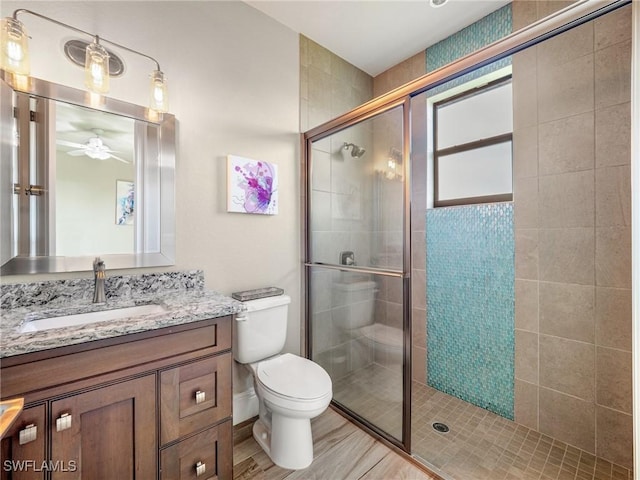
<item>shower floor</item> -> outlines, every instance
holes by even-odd
[[[532,479],[555,480],[633,480],[633,474],[629,470],[583,451],[420,383],[412,382],[412,449],[414,455],[446,479],[463,480],[528,480]],[[400,430],[402,381],[398,373],[375,363],[334,382],[334,399],[358,413],[398,438]],[[450,430],[446,433],[439,433],[431,425],[436,422],[446,423]]]

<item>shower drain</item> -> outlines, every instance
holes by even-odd
[[[446,424],[438,422],[434,423],[433,422],[432,426],[437,432],[441,433],[445,433],[449,432],[449,428]]]

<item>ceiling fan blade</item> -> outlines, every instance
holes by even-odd
[[[74,150],[67,152],[66,153],[71,156],[80,156],[85,154],[87,150],[83,149],[78,149],[80,150]]]
[[[85,145],[78,143],[68,141],[64,140],[56,140],[56,144],[64,146],[72,147],[77,148],[84,148]]]
[[[124,159],[115,155],[111,154],[111,158],[113,158],[124,163],[128,164],[132,163],[131,161]]]

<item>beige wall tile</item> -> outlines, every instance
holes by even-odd
[[[515,328],[532,332],[538,332],[539,326],[538,314],[539,310],[538,303],[538,282],[529,280],[515,279]]]
[[[538,20],[536,3],[529,0],[513,0],[512,5],[512,20],[513,30],[515,31],[525,27]]]
[[[631,288],[631,227],[598,227],[596,230],[596,285],[601,286],[627,288]]]
[[[538,18],[543,18],[549,15],[569,6],[577,0],[538,0],[536,1],[538,8]]]
[[[595,287],[589,286],[570,284],[540,282],[539,288],[540,292],[539,299],[540,307],[540,333],[586,342],[594,343],[595,319]]]
[[[538,279],[538,246],[539,240],[538,229],[517,229],[515,233],[515,268],[516,278],[525,279]]]
[[[523,178],[515,179],[513,188],[514,202],[514,220],[515,228],[522,229],[533,228],[537,228],[539,223],[538,218],[538,177],[532,177],[530,178]]]
[[[411,235],[412,237],[411,253],[412,257],[412,269],[421,270],[426,270],[426,235],[424,231],[417,231],[413,230]]]
[[[593,53],[594,31],[593,22],[588,22],[541,43],[538,46],[538,68],[544,69],[569,62],[577,58]]]
[[[630,414],[632,413],[632,364],[631,352],[627,352],[610,348],[598,347],[596,350],[596,400],[597,404],[618,410]]]
[[[412,310],[412,345],[423,348],[426,348],[426,338],[427,332],[426,328],[427,316],[426,310],[414,308]]]
[[[538,383],[538,334],[524,331],[516,329],[515,334],[515,375],[516,379],[525,381],[536,384]]]
[[[426,368],[427,357],[426,348],[421,348],[413,345],[412,350],[412,379],[417,382],[424,384],[426,384],[427,378],[427,366]]]
[[[540,280],[545,281],[564,283],[574,283],[584,285],[592,285],[594,281],[594,263],[595,241],[593,228],[570,228],[565,229],[541,229],[539,233],[539,270]]]
[[[597,169],[595,173],[596,179],[596,226],[631,226],[631,177],[630,166],[617,166]]]
[[[631,337],[632,331],[632,298],[630,289],[623,289],[600,287],[596,287],[596,345],[603,346],[631,351],[632,345]]]
[[[539,124],[538,123],[538,107],[537,94],[538,90],[537,71],[535,64],[526,66],[522,65],[518,68],[514,65],[512,77],[513,113],[513,125],[514,131]]]
[[[544,228],[589,227],[594,227],[594,170],[539,177],[539,206],[540,226]]]
[[[599,49],[627,40],[631,38],[632,21],[631,8],[631,4],[594,20],[595,36],[595,48]]]
[[[626,102],[630,100],[631,70],[631,41],[626,41],[598,50],[595,54],[595,103],[596,109]]]
[[[540,432],[593,454],[595,453],[595,406],[592,402],[588,402],[577,398],[544,388],[540,388],[539,395],[539,401],[540,407],[539,416]]]
[[[412,279],[411,283],[412,287],[412,306],[415,308],[426,309],[426,297],[428,293],[426,285],[426,271],[422,270],[415,270]]]
[[[540,175],[558,174],[592,169],[594,165],[595,154],[594,147],[594,115],[592,111],[581,114],[564,118],[539,125],[538,137],[539,141],[539,169]]]
[[[538,176],[538,130],[537,126],[530,126],[513,132],[513,175],[515,179],[534,177]]]
[[[378,96],[388,92],[425,74],[426,72],[426,55],[425,51],[420,51],[413,56],[408,58],[384,72],[373,78],[373,88],[374,96]]]
[[[538,386],[524,381],[516,380],[515,383],[514,417],[515,422],[537,431],[538,429]]]
[[[596,167],[614,166],[621,165],[629,165],[631,157],[630,151],[631,139],[631,123],[630,102],[624,103],[596,110],[595,125],[596,134],[595,151]]]
[[[633,425],[632,416],[603,407],[598,406],[596,415],[597,419],[596,423],[597,427],[597,455],[609,461],[623,466],[627,468],[632,468],[633,458]]]
[[[590,344],[540,334],[540,385],[557,391],[571,395],[590,402],[594,401],[595,372],[594,367],[595,363],[595,347]]]
[[[331,52],[317,43],[310,39],[307,39],[307,52],[309,64],[314,66],[319,69],[325,73],[330,74],[331,72]]]
[[[594,97],[593,55],[586,55],[561,65],[554,66],[543,70],[538,69],[538,113],[540,122],[546,122],[587,112],[593,109]]]

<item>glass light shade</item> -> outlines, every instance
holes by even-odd
[[[99,43],[92,43],[87,45],[86,49],[85,66],[85,85],[88,90],[95,93],[104,94],[109,91],[109,53]]]
[[[0,29],[0,44],[1,48],[0,57],[0,67],[6,71],[18,75],[28,76],[30,73],[30,66],[28,46],[28,37],[22,23],[18,20],[11,17],[2,18]]]
[[[156,70],[151,73],[150,94],[150,98],[149,109],[162,113],[168,112],[168,102],[167,87],[163,72]]]

